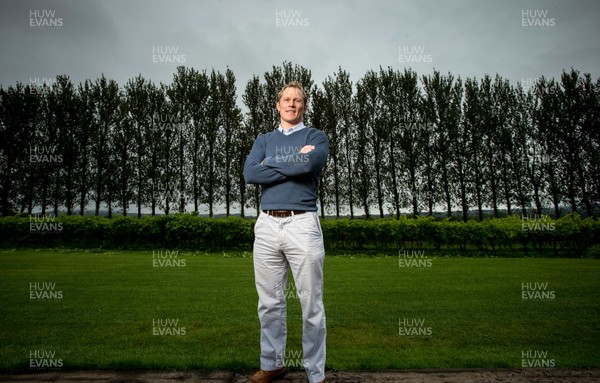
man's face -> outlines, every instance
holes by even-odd
[[[305,107],[302,94],[298,88],[289,87],[283,91],[282,96],[276,104],[276,108],[280,115],[282,127],[287,128],[298,124],[303,121],[303,115],[305,111]]]

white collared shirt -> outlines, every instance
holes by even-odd
[[[282,132],[284,135],[288,135],[300,130],[306,127],[304,123],[302,122],[284,131],[282,127],[281,128],[281,124],[279,125],[278,130]]]

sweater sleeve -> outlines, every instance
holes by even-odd
[[[264,161],[264,166],[281,174],[292,177],[315,173],[321,170],[326,163],[329,151],[327,135],[323,132],[315,129],[315,133],[310,136],[306,145],[312,145],[316,148],[308,153],[302,154],[298,153],[289,155],[278,155],[274,157],[270,157]]]
[[[288,178],[288,177],[276,171],[276,170],[266,166],[261,163],[265,158],[266,153],[265,146],[265,135],[259,135],[255,141],[251,150],[245,162],[243,172],[245,183],[264,185],[280,182]]]

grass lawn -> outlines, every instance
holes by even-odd
[[[477,258],[431,258],[419,265],[399,261],[398,257],[328,257],[325,263],[325,304],[327,316],[327,367],[334,369],[521,367],[525,364],[538,367],[600,367],[600,261],[587,259]],[[104,252],[33,250],[0,251],[0,370],[29,370],[36,367],[135,369],[257,368],[259,357],[259,325],[256,312],[257,298],[254,288],[252,258],[219,254],[161,253],[164,258],[156,259],[151,251]],[[291,367],[301,366],[301,323],[299,302],[293,294],[288,294],[288,362]]]

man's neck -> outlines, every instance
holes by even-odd
[[[288,123],[284,121],[280,120],[280,125],[283,131],[286,131],[304,122],[301,120],[295,123]]]

